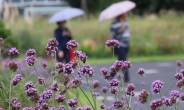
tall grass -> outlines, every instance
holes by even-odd
[[[159,17],[155,17],[147,16],[141,18],[134,16],[129,17],[128,20],[130,25],[131,37],[131,44],[130,49],[129,56],[145,56],[155,55],[178,54],[184,54],[184,44],[182,40],[184,37],[183,31],[184,25],[184,15],[179,16],[166,14]],[[111,50],[105,48],[104,44],[107,39],[111,39],[109,32],[109,28],[111,23],[111,20],[101,23],[98,22],[97,17],[92,17],[88,20],[80,18],[69,21],[67,25],[71,30],[73,35],[73,39],[77,40],[80,44],[80,49],[84,51],[91,57],[107,57],[111,56]],[[6,26],[11,29],[12,33],[15,38],[28,37],[25,35],[20,33],[24,31],[28,32],[29,36],[34,39],[40,41],[39,46],[44,48],[46,43],[50,38],[54,37],[53,32],[56,27],[56,24],[48,24],[47,19],[35,19],[33,27],[30,27],[21,19],[14,24],[6,23]],[[36,45],[39,43],[33,40],[29,45]],[[25,39],[21,42],[29,42],[30,40]],[[26,47],[32,47],[28,46]]]

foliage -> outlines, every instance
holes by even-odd
[[[7,56],[7,52],[6,49],[11,47],[14,46],[18,48],[19,48],[19,43],[18,39],[17,39],[13,37],[12,38],[11,31],[8,29],[6,29],[4,24],[2,20],[0,20],[0,37],[4,39],[6,41],[4,41],[5,43],[4,47],[1,47],[4,49],[3,56]]]
[[[161,0],[130,0],[136,3],[137,5],[136,9],[135,9],[132,11],[136,14],[142,15],[146,13],[159,13],[162,9],[167,10],[172,10],[170,9],[174,10],[172,9],[179,11],[183,11],[184,9],[182,4],[184,4],[184,1],[182,0],[162,0],[162,2],[159,1]],[[99,12],[103,10],[107,7],[113,3],[119,2],[123,0],[86,0],[87,2],[88,9],[91,13],[95,12]],[[67,0],[72,6],[76,7],[80,7],[80,1],[82,0]]]

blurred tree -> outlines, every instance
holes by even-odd
[[[184,0],[130,0],[136,3],[137,4],[136,9],[133,10],[134,13],[137,14],[141,15],[145,13],[158,13],[163,9],[168,10],[173,9],[179,11],[184,11],[184,6],[183,8]],[[66,0],[74,7],[79,7],[77,8],[81,7],[80,8],[82,7],[81,4],[82,1],[86,1],[87,2],[86,4],[88,5],[86,5],[88,9],[89,13],[94,13],[102,11],[104,9],[113,3],[119,2],[123,0]]]

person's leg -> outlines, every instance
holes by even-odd
[[[129,74],[128,70],[127,69],[124,75],[124,80],[125,82],[129,82],[130,81]],[[124,56],[123,60],[126,61],[127,60],[127,56],[129,48],[127,47],[125,47],[124,50]]]

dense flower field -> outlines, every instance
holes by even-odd
[[[37,81],[33,79],[29,78],[23,78],[23,76],[17,72],[19,68],[18,63],[13,59],[20,54],[18,50],[14,47],[9,50],[9,55],[11,59],[8,63],[8,67],[11,72],[5,74],[10,74],[8,78],[4,78],[0,84],[0,99],[1,97],[0,104],[1,105],[0,110],[51,110],[96,110],[100,109],[111,110],[132,110],[132,98],[135,94],[134,92],[136,88],[133,83],[125,84],[123,80],[123,76],[124,72],[132,66],[130,62],[126,61],[117,61],[110,67],[110,72],[105,68],[101,68],[100,72],[102,73],[103,77],[100,78],[105,81],[109,84],[109,87],[104,86],[100,85],[100,81],[94,79],[95,74],[94,73],[94,68],[86,63],[88,56],[83,52],[76,49],[80,45],[74,40],[69,41],[67,44],[67,49],[75,49],[74,54],[75,52],[76,59],[66,64],[60,62],[56,62],[55,59],[57,48],[58,42],[54,39],[50,39],[46,47],[46,54],[53,57],[53,70],[48,73],[47,71],[43,71],[48,75],[47,79],[41,74],[37,70],[35,66],[36,60],[36,50],[32,49],[27,50],[25,60],[27,65],[35,69]],[[165,94],[169,92],[170,88],[168,88],[164,93],[160,93],[162,88],[163,90],[164,82],[156,79],[153,83],[152,81],[151,89],[152,93],[150,93],[146,90],[143,89],[138,96],[138,100],[147,107],[148,110],[167,110],[167,106],[173,106],[174,110],[178,110],[180,102],[184,100],[184,93],[181,93],[177,90],[170,90],[170,97],[165,97]],[[78,98],[77,94],[72,98],[68,92],[72,90],[81,91],[85,96],[89,104],[90,105],[83,105]],[[176,86],[181,89],[183,89],[184,83],[184,70],[181,70],[174,75],[174,77],[176,80]],[[116,40],[107,40],[106,45],[108,47],[119,47],[119,42]],[[100,105],[97,104],[97,98],[100,94],[95,90],[101,88],[101,90],[104,95],[104,99]],[[114,95],[114,100],[110,103],[113,105],[106,105],[106,95],[108,92]],[[90,96],[82,89],[83,84],[82,80],[85,80],[87,83],[87,89],[90,93]],[[137,71],[137,75],[145,77],[145,71],[142,67]],[[118,77],[111,78],[109,72],[116,73]],[[48,66],[46,61],[41,64],[43,70]],[[151,99],[151,94],[155,95],[159,95],[160,98],[156,99]],[[15,91],[16,86],[20,85],[23,91]],[[31,104],[27,103],[28,104],[21,105],[22,98],[27,102],[31,102]],[[178,60],[176,63],[180,68],[182,66],[182,62]],[[52,80],[50,85],[46,84],[47,80],[48,79]],[[116,72],[123,70],[123,74],[120,74]],[[27,96],[25,97],[16,94],[24,94]],[[3,39],[0,39],[1,45],[3,45]],[[37,88],[38,85],[42,86],[42,89]],[[0,75],[3,76],[4,73],[1,71]],[[5,79],[8,83],[4,83]],[[123,91],[119,91],[122,87]],[[92,99],[88,98],[92,97]]]

